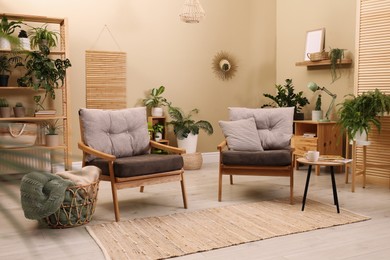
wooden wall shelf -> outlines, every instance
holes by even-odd
[[[330,66],[330,60],[322,60],[320,61],[304,61],[296,62],[295,65],[298,66],[316,67],[317,66]],[[337,64],[344,65],[351,65],[352,63],[352,59],[343,59]]]

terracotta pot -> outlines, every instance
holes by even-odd
[[[23,107],[13,107],[14,115],[16,117],[24,117],[25,115],[25,108]]]
[[[9,107],[0,107],[0,117],[5,118],[11,117],[11,108]]]

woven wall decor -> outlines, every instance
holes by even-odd
[[[86,63],[86,108],[111,109],[121,109],[127,107],[126,98],[126,53],[122,52],[96,51],[92,51],[88,50],[85,57]]]
[[[214,56],[212,63],[212,68],[216,75],[218,77],[223,80],[228,80],[232,78],[235,74],[237,70],[237,65],[235,59],[230,55],[227,52],[221,51]]]

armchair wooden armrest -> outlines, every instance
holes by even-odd
[[[221,152],[223,152],[221,151],[227,147],[227,141],[225,140],[221,142],[217,147],[217,149]]]
[[[156,141],[151,140],[150,143],[151,147],[163,150],[169,152],[177,154],[185,154],[186,152],[186,150],[184,149],[171,146],[156,142]]]
[[[114,161],[116,160],[116,156],[99,151],[88,146],[81,142],[78,142],[78,148],[82,150],[84,152],[88,154],[90,154],[109,161]]]

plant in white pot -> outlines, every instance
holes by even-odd
[[[47,120],[45,123],[45,133],[46,131],[45,140],[46,146],[52,147],[60,145],[59,144],[59,132],[61,131],[62,127],[63,126],[58,124],[58,119],[56,120]]]
[[[348,95],[353,98],[346,99],[341,103],[339,104],[338,115],[339,116],[338,123],[341,127],[347,133],[349,140],[356,140],[362,143],[367,141],[367,135],[374,125],[380,133],[381,125],[380,116],[383,116],[385,113],[390,114],[390,95],[385,94],[376,88],[375,91],[369,91],[357,96]],[[363,140],[358,140],[357,136],[363,135]]]
[[[154,137],[155,141],[158,141],[162,140],[163,134],[163,132],[164,126],[160,124],[154,124],[152,127],[154,135]]]
[[[323,116],[323,112],[321,108],[322,102],[322,98],[321,94],[319,94],[316,101],[315,108],[316,109],[312,110],[312,120],[314,121],[318,121],[322,120]]]
[[[211,124],[207,121],[203,120],[196,121],[192,119],[193,114],[196,114],[200,111],[197,109],[192,109],[186,116],[180,108],[176,107],[169,106],[168,112],[172,120],[168,124],[173,126],[174,132],[177,138],[179,148],[184,148],[186,151],[186,153],[195,153],[196,151],[198,135],[200,130],[204,130],[207,134],[211,135],[213,132],[213,128]]]
[[[166,98],[162,97],[163,92],[165,91],[165,87],[163,86],[158,87],[160,88],[153,88],[150,93],[148,97],[142,100],[143,103],[146,107],[151,109],[151,114],[152,116],[161,117],[163,116],[163,108],[161,107],[169,105],[169,103]]]

